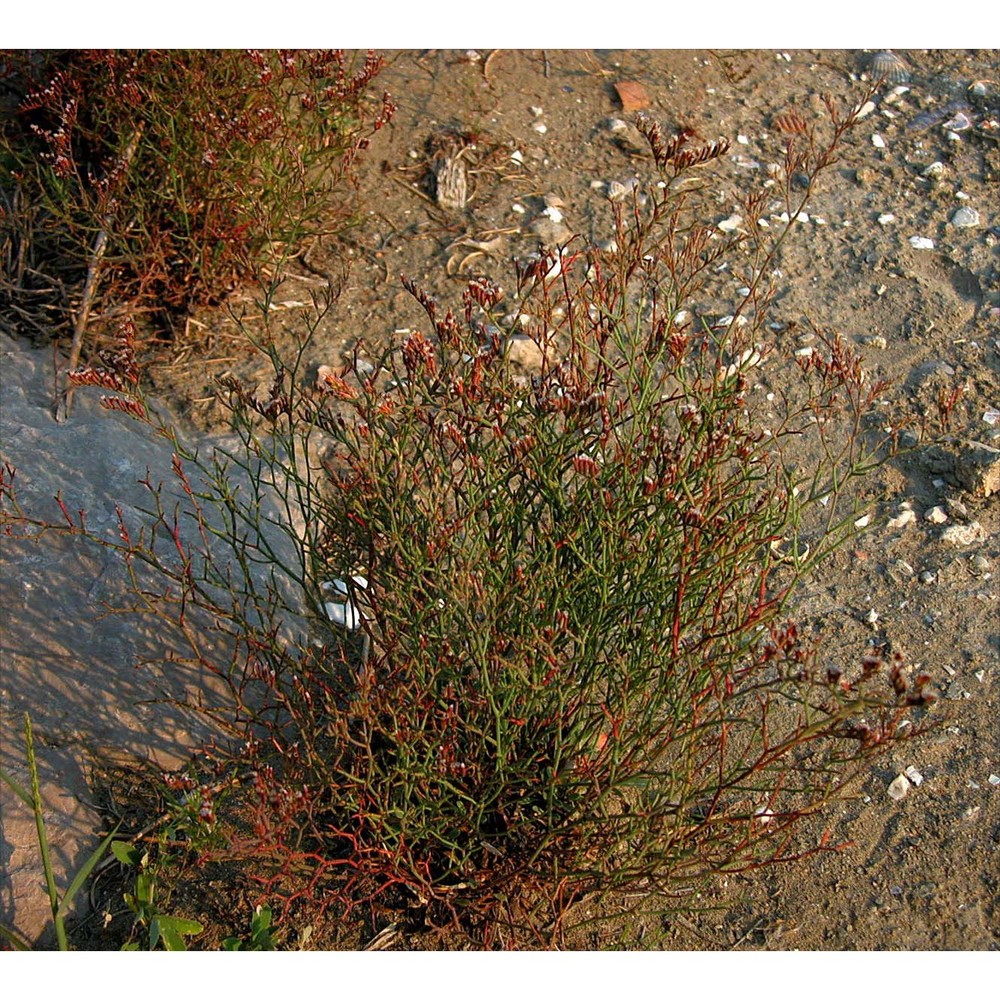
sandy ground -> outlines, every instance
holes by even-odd
[[[729,878],[709,900],[712,912],[659,922],[654,937],[660,947],[707,949],[997,949],[1000,938],[1000,755],[997,690],[1000,679],[1000,520],[997,497],[964,486],[930,449],[917,448],[870,483],[878,512],[873,527],[800,595],[797,614],[821,630],[838,657],[859,657],[873,645],[898,649],[933,676],[949,719],[934,735],[883,761],[828,818],[836,839],[854,846],[789,867]],[[735,212],[734,193],[762,180],[781,152],[772,117],[793,108],[812,122],[823,116],[822,92],[847,100],[862,86],[871,52],[395,52],[381,82],[400,104],[396,119],[374,142],[361,174],[368,215],[352,235],[343,293],[322,322],[309,359],[314,365],[341,363],[359,339],[383,340],[421,323],[422,311],[398,283],[401,272],[458,306],[463,274],[474,268],[511,284],[511,258],[554,236],[545,208],[556,203],[568,230],[596,243],[609,237],[608,184],[652,181],[651,162],[630,148],[617,83],[640,81],[653,114],[668,128],[691,126],[705,139],[730,136],[734,147],[716,171],[718,222]],[[1000,138],[988,114],[999,102],[1000,56],[994,51],[898,52],[909,80],[882,88],[871,113],[852,134],[780,261],[788,282],[775,303],[775,340],[807,347],[809,324],[862,346],[868,366],[895,386],[886,413],[915,419],[932,411],[941,391],[963,390],[951,420],[955,436],[1000,448]],[[113,748],[168,765],[204,733],[162,701],[164,690],[202,683],[177,671],[136,671],[132,664],[163,640],[115,617],[97,618],[99,604],[120,594],[120,574],[109,560],[60,541],[15,545],[3,540],[2,765],[24,781],[19,735],[22,712],[30,710],[39,736],[47,812],[59,867],[71,871],[93,846],[100,819],[89,805],[88,760],[100,748]],[[17,466],[26,501],[46,504],[60,487],[71,508],[85,507],[100,530],[115,531],[113,505],[141,506],[144,468],[169,467],[169,454],[130,423],[79,394],[70,424],[56,425],[49,416],[52,354],[5,339],[2,346],[2,458]],[[220,433],[225,414],[213,400],[211,377],[227,367],[247,379],[262,378],[265,370],[218,316],[203,315],[191,327],[190,340],[148,370],[154,392],[167,401],[192,436]],[[0,917],[35,937],[45,921],[32,824],[4,789]],[[435,136],[448,128],[473,136],[465,208],[442,209],[428,180]],[[310,294],[336,263],[318,252],[276,298],[292,334]],[[924,779],[898,802],[887,795],[889,783],[908,766]],[[577,944],[590,947],[642,946],[642,927],[621,938],[595,935]],[[773,392],[784,376],[764,365],[754,392]],[[951,131],[957,111],[936,112],[964,100],[969,127]],[[974,525],[966,545],[948,542],[947,528]],[[916,514],[908,524],[890,528],[905,503]],[[948,519],[937,524],[926,515],[937,506]]]

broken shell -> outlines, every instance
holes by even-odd
[[[888,795],[894,800],[898,801],[905,797],[911,787],[910,782],[905,774],[899,774],[889,785],[887,789]]]
[[[924,780],[921,774],[914,766],[910,765],[905,769],[904,774],[915,787],[919,787]]]
[[[910,244],[914,249],[925,250],[933,250],[935,245],[933,240],[929,238],[921,236],[912,236],[908,238]]]
[[[910,73],[907,65],[902,58],[890,50],[876,52],[870,59],[869,67],[872,77],[878,80],[883,80],[894,85],[907,84],[910,80]]]

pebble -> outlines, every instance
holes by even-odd
[[[903,799],[909,791],[911,787],[910,781],[905,774],[900,774],[888,785],[887,792],[889,797],[896,801]]]
[[[977,210],[969,206],[962,206],[956,210],[951,219],[951,224],[958,228],[965,228],[978,227],[980,224],[980,216]]]
[[[507,355],[510,361],[526,369],[541,368],[543,357],[543,352],[536,342],[532,338],[525,335],[513,335],[507,342]]]
[[[937,179],[943,176],[945,172],[945,165],[940,161],[935,161],[929,165],[921,172],[921,176],[926,178]]]
[[[880,225],[884,226],[889,224],[895,221],[896,217],[891,213],[884,213],[879,216],[877,220]]]
[[[883,149],[887,147],[885,141],[880,134],[874,133],[871,137],[872,145],[876,148]]]
[[[916,515],[907,502],[903,502],[900,506],[900,512],[898,516],[889,520],[886,527],[892,530],[898,530],[915,521]]]
[[[941,535],[941,541],[960,546],[965,546],[986,540],[987,534],[977,520],[965,525],[953,525],[945,529]]]
[[[971,696],[967,693],[958,680],[950,682],[945,694],[946,698],[950,700],[962,700]]]
[[[914,766],[910,765],[905,769],[904,774],[915,787],[919,787],[922,783],[924,779],[921,774]]]
[[[904,560],[896,560],[888,565],[887,570],[889,576],[896,584],[901,584],[915,576],[915,571],[911,565]]]
[[[948,497],[945,503],[948,515],[953,519],[958,521],[965,522],[969,521],[969,512],[967,507],[962,501]]]
[[[933,524],[944,524],[948,519],[947,512],[940,506],[934,506],[925,512],[924,519]]]
[[[975,570],[980,573],[987,574],[991,572],[991,564],[989,559],[980,553],[971,556],[970,563]]]
[[[1000,493],[1000,449],[975,441],[966,441],[955,459],[954,470],[955,478],[963,488],[974,495],[986,498],[995,493]]]
[[[1000,785],[1000,776],[994,774],[990,774],[988,778],[989,784],[996,786]]]
[[[929,238],[921,236],[912,236],[908,239],[910,244],[914,249],[925,250],[933,250],[935,245],[933,240]]]
[[[934,571],[925,570],[920,573],[919,579],[922,584],[929,585],[936,583],[937,579],[937,575]]]
[[[729,217],[721,221],[717,224],[717,228],[724,232],[730,233],[737,231],[744,221],[739,214],[734,214]]]

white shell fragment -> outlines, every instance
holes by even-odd
[[[896,801],[903,799],[910,789],[911,785],[905,774],[900,774],[888,785],[887,792],[889,797]]]
[[[912,764],[905,769],[904,774],[915,787],[919,787],[923,782],[924,778],[920,773]]]
[[[360,625],[362,618],[361,612],[349,598],[349,586],[347,582],[339,578],[332,581],[327,581],[322,584],[323,592],[337,594],[338,600],[324,602],[324,609],[331,622],[338,626],[353,630]],[[368,585],[367,578],[355,574],[351,579],[356,589],[367,589]]]
[[[933,240],[927,237],[919,236],[912,236],[908,238],[910,244],[914,249],[925,250],[933,250],[935,245]]]
[[[874,133],[871,137],[872,145],[876,148],[882,149],[886,148],[886,143],[882,136],[878,133]]]
[[[895,221],[895,217],[893,213],[886,213],[880,214],[877,220],[880,225],[884,226]]]
[[[718,223],[717,228],[724,232],[728,233],[737,231],[743,223],[742,217],[738,214],[734,214]]]

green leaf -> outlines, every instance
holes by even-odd
[[[107,836],[78,871],[62,899],[59,906],[57,916],[64,915],[72,903],[73,898],[85,882],[96,865],[111,844],[113,838],[118,829],[119,823]]]
[[[158,929],[163,941],[165,950],[170,951],[185,951],[186,947],[183,938],[200,933],[203,929],[202,925],[195,921],[177,917],[160,915],[156,919]]]
[[[223,950],[230,951],[240,951],[242,943],[240,939],[236,937],[230,937],[223,940],[222,945]]]
[[[204,930],[203,925],[196,921],[181,917],[160,915],[159,919],[162,931],[165,931],[168,927],[182,935],[189,936],[199,934]]]
[[[30,809],[33,804],[31,795],[4,770],[0,767],[0,777]]]
[[[111,851],[120,863],[130,866],[139,866],[142,854],[140,850],[136,847],[126,842],[116,841],[111,844]]]

